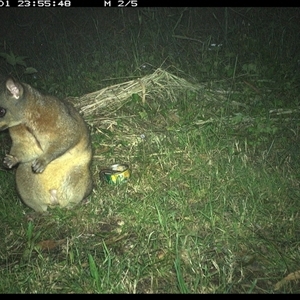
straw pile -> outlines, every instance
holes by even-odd
[[[175,101],[178,96],[178,92],[185,90],[198,91],[204,88],[200,85],[195,85],[185,80],[159,68],[153,73],[144,77],[107,87],[97,91],[79,97],[69,98],[67,100],[73,103],[83,115],[90,125],[97,125],[98,121],[101,120],[102,125],[105,118],[109,119],[116,116],[116,112],[128,102],[134,98],[140,99],[142,104],[160,99],[167,99],[167,101]],[[92,116],[92,120],[88,117]]]

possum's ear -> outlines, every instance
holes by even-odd
[[[9,92],[13,97],[13,98],[18,99],[23,95],[23,89],[22,85],[11,78],[8,78],[6,82],[6,87]]]

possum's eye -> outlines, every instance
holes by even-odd
[[[6,112],[6,109],[2,107],[0,107],[0,118],[5,116]]]

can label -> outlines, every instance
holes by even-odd
[[[130,178],[131,174],[131,172],[128,165],[126,164],[113,164],[107,168],[100,171],[100,178],[110,184],[120,184],[126,182]]]

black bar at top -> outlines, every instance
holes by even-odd
[[[120,8],[126,8],[149,7],[168,7],[172,6],[177,7],[188,3],[183,3],[183,1],[178,2],[172,2],[165,0],[99,0],[80,0],[82,1],[74,0],[14,0],[0,0],[0,9],[12,7],[16,7],[25,9],[34,7],[39,8],[59,8],[82,7],[100,7],[107,8],[111,7]]]

